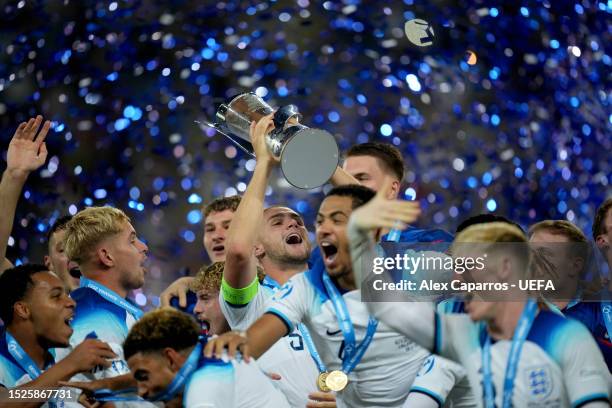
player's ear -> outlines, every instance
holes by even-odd
[[[400,181],[396,180],[395,179],[392,183],[387,196],[388,199],[396,199],[399,195],[401,185]]]
[[[96,257],[99,262],[103,265],[110,268],[110,267],[114,266],[114,259],[111,253],[108,248],[104,246],[101,246],[96,249]]]
[[[509,281],[513,273],[513,267],[514,269],[513,261],[510,257],[506,256],[501,256],[498,261],[497,270],[497,274],[500,281],[505,282]]]
[[[263,245],[264,244],[259,243],[254,246],[254,253],[255,257],[259,260],[264,257],[265,253],[265,251]]]
[[[604,234],[600,234],[600,235],[596,237],[595,242],[597,247],[601,250],[603,250],[610,246],[610,242],[608,242],[607,236]]]
[[[29,305],[24,301],[17,301],[13,306],[14,319],[17,318],[24,320],[28,320],[31,314]]]
[[[162,353],[171,370],[174,372],[178,372],[183,364],[185,359],[183,355],[172,348],[167,347],[163,349]]]
[[[578,279],[581,276],[584,269],[584,265],[585,263],[583,258],[581,257],[575,257],[572,262],[571,264],[572,272],[573,277]]]

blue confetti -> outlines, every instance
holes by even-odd
[[[495,200],[493,199],[489,199],[486,204],[487,210],[490,212],[494,212],[497,208],[497,204]]]
[[[38,218],[25,226],[15,222],[14,237],[20,251],[37,253],[45,235],[37,228],[60,214],[74,214],[84,206],[110,203],[127,210],[136,228],[148,237],[154,250],[171,257],[170,271],[187,265],[194,271],[208,261],[195,237],[201,227],[191,223],[188,215],[219,195],[244,191],[255,164],[212,130],[200,130],[194,120],[213,120],[218,104],[241,92],[253,91],[276,107],[296,103],[306,125],[331,131],[343,152],[356,142],[387,141],[400,149],[406,161],[405,197],[421,195],[427,206],[421,220],[451,230],[468,215],[485,207],[527,226],[540,219],[564,217],[589,232],[594,209],[609,192],[612,170],[608,152],[612,150],[610,100],[604,84],[612,63],[612,55],[608,52],[610,1],[574,2],[561,9],[549,1],[505,5],[460,1],[457,7],[435,2],[335,2],[322,2],[322,8],[303,0],[278,8],[278,2],[245,5],[234,0],[216,4],[156,4],[114,1],[82,4],[83,21],[76,21],[71,7],[2,7],[2,19],[21,23],[4,27],[0,57],[0,130],[5,151],[14,127],[37,112],[53,121],[53,134],[46,139],[50,159],[37,178],[30,177],[16,219]],[[303,213],[311,226],[321,197],[318,192],[296,191],[278,180],[275,172],[266,200],[271,204],[286,204]],[[415,47],[403,34],[403,22],[420,17],[434,25],[433,47]],[[468,65],[468,49],[478,59]],[[53,155],[62,160],[51,164]]]

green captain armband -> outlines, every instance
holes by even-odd
[[[237,306],[243,306],[247,304],[255,297],[257,293],[259,288],[259,283],[258,278],[259,277],[255,276],[252,282],[246,287],[240,289],[236,289],[230,286],[223,277],[221,284],[221,290],[223,298],[226,302],[232,305]]]

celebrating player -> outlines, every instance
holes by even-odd
[[[58,219],[50,228],[47,235],[47,244],[48,254],[44,258],[44,263],[49,269],[57,274],[68,287],[70,291],[77,289],[80,283],[79,279],[81,274],[79,269],[76,263],[68,259],[64,249],[64,243],[66,224],[71,220],[72,216],[65,216]]]
[[[45,139],[52,123],[46,121],[40,128],[43,119],[40,115],[35,118],[31,118],[28,122],[24,122],[19,125],[9,144],[7,155],[7,167],[3,174],[0,183],[0,236],[0,272],[13,265],[5,258],[8,241],[13,224],[17,202],[26,180],[30,173],[38,169],[45,163],[47,156],[47,151]]]
[[[471,385],[476,395],[482,396],[483,406],[497,406],[504,407],[554,403],[563,406],[609,407],[608,372],[600,352],[590,334],[581,323],[566,319],[547,311],[538,311],[538,304],[524,292],[512,289],[498,294],[503,301],[487,301],[474,298],[467,302],[468,315],[456,314],[436,314],[433,305],[423,302],[415,302],[406,304],[386,302],[368,303],[368,308],[375,317],[436,353],[459,362],[466,368]],[[473,269],[468,271],[476,282],[507,282],[518,277],[524,277],[529,265],[529,252],[524,234],[516,227],[503,223],[472,225],[457,236],[453,245],[453,256],[464,256],[472,253],[461,244],[469,243],[471,248],[477,244],[484,245],[488,256],[484,270]],[[370,231],[389,225],[376,208],[365,206],[354,212],[349,225],[349,233],[355,268],[359,277],[366,277],[362,260],[372,257]],[[494,244],[499,242],[517,244],[500,248]]]
[[[286,207],[276,206],[264,209],[265,191],[269,176],[276,162],[265,145],[264,136],[273,127],[270,115],[251,125],[251,137],[257,161],[252,177],[230,224],[227,241],[227,255],[223,276],[220,305],[232,329],[245,330],[264,313],[271,297],[290,278],[306,270],[311,247],[301,215]],[[317,370],[309,352],[308,335],[297,328],[260,357],[259,363],[263,370],[277,376],[277,384],[293,406],[305,406],[309,403],[308,398],[333,402],[333,395],[318,392],[316,385]],[[258,281],[257,270],[259,264],[266,275],[262,284]]]
[[[64,283],[52,272],[42,265],[26,264],[5,271],[0,277],[0,316],[6,326],[0,335],[0,400],[5,397],[4,389],[9,388],[44,389],[58,387],[60,382],[67,380],[78,373],[88,371],[97,366],[106,367],[110,366],[110,360],[117,357],[108,344],[92,339],[83,342],[70,353],[63,360],[56,364],[50,349],[57,347],[62,348],[69,346],[69,339],[73,332],[71,324],[74,315],[75,303],[69,296]],[[14,402],[11,406],[20,407],[38,407],[43,403],[23,400]],[[81,404],[90,405],[84,400],[80,400]]]
[[[607,302],[582,301],[582,297],[592,298],[589,288],[594,286],[597,292],[601,286],[598,274],[593,278],[593,282],[586,282],[584,278],[589,258],[589,245],[586,237],[580,229],[568,221],[560,220],[546,220],[535,224],[529,229],[529,240],[533,248],[541,253],[553,270],[554,276],[549,278],[553,279],[556,289],[547,303],[551,309],[568,317],[573,318],[585,324],[594,337],[610,370],[612,366],[612,346],[608,332],[607,316],[604,312]]]
[[[237,195],[235,196],[216,198],[203,208],[204,222],[203,242],[204,248],[211,262],[220,262],[225,260],[227,231],[242,197]],[[188,276],[176,280],[164,290],[160,296],[160,302],[162,306],[170,306],[172,298],[178,298],[178,305],[183,308],[188,307],[187,294],[194,281],[194,277]]]
[[[73,324],[74,333],[69,341],[72,349],[88,338],[97,338],[109,344],[118,357],[112,361],[110,367],[83,375],[76,376],[71,384],[87,390],[106,389],[116,390],[128,388],[133,385],[133,379],[123,356],[121,345],[127,336],[129,328],[142,316],[143,312],[127,298],[128,292],[143,286],[148,247],[138,238],[129,218],[121,210],[110,207],[89,207],[76,214],[66,226],[65,248],[68,258],[78,263],[82,273],[80,288],[74,291],[70,296],[77,302]],[[125,402],[126,406],[138,405],[138,402]],[[91,382],[85,385],[78,381]],[[58,357],[65,355],[62,351]]]
[[[280,408],[289,407],[285,398],[259,369],[256,363],[231,362],[215,359],[208,359],[203,356],[202,349],[205,339],[199,336],[199,327],[191,316],[171,308],[163,308],[147,314],[131,328],[123,346],[124,354],[138,387],[138,393],[142,398],[153,401],[164,401],[166,408],[190,407],[231,408]]]
[[[321,257],[307,272],[298,274],[288,281],[273,297],[274,302],[268,305],[265,314],[244,333],[231,332],[209,343],[206,348],[207,355],[220,355],[225,346],[229,346],[230,355],[239,346],[244,354],[258,357],[283,336],[291,333],[297,324],[302,323],[307,327],[320,360],[320,373],[318,380],[324,386],[337,391],[338,406],[379,406],[400,407],[406,398],[411,383],[428,353],[404,337],[394,333],[385,325],[370,317],[355,288],[356,284],[352,269],[345,228],[352,211],[373,197],[374,191],[362,186],[352,185],[338,187],[331,190],[321,204],[317,215],[316,234]],[[419,212],[416,203],[398,201],[385,212],[394,222],[408,223],[415,220]],[[409,215],[396,210],[395,205],[408,209]]]

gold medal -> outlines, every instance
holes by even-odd
[[[317,385],[320,391],[324,392],[328,392],[332,390],[326,385],[326,380],[328,376],[329,372],[321,372],[318,376],[317,381]]]
[[[347,374],[343,372],[338,370],[334,370],[328,374],[325,380],[326,385],[330,390],[335,391],[342,391],[346,386],[348,382],[348,378]]]

